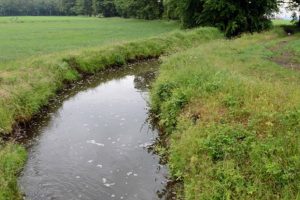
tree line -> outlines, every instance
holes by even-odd
[[[38,15],[73,15],[102,16],[107,17],[118,16],[128,18],[137,18],[150,20],[164,18],[180,20],[183,26],[187,28],[198,26],[215,26],[225,32],[227,36],[237,35],[243,32],[251,32],[265,30],[271,26],[270,16],[278,10],[278,5],[284,0],[206,0],[0,0],[0,16]],[[300,10],[300,0],[289,0],[290,9]]]
[[[157,19],[162,17],[163,9],[163,5],[162,1],[156,0],[0,0],[0,16],[19,16],[28,15],[37,16],[66,15],[85,15],[89,16],[96,15],[102,15],[105,17],[119,16],[124,17],[130,17],[146,19]]]

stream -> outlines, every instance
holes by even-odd
[[[166,186],[168,172],[166,166],[160,164],[160,158],[149,149],[158,137],[158,132],[148,121],[148,91],[150,83],[155,77],[159,64],[156,60],[146,63],[131,65],[118,70],[104,72],[79,83],[67,92],[59,97],[56,104],[50,108],[44,116],[30,128],[27,134],[31,136],[24,142],[28,148],[29,154],[28,160],[19,180],[19,184],[24,194],[24,199],[33,200],[72,200],[81,199],[88,200],[133,199],[146,200],[164,199],[163,192]]]

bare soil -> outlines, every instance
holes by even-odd
[[[282,51],[289,41],[287,40],[285,40],[280,42],[274,46],[270,48],[270,50],[278,54],[274,56],[272,56],[270,60],[274,62],[283,67],[295,70],[300,70],[300,62],[294,59],[296,56],[294,52],[288,50],[286,51]]]

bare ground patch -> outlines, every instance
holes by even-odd
[[[285,40],[280,42],[274,46],[270,48],[270,50],[278,54],[276,55],[271,57],[270,60],[274,62],[283,67],[295,70],[300,70],[300,62],[295,59],[297,56],[293,51],[285,50],[283,52],[284,47],[288,44],[289,40]]]

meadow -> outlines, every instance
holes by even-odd
[[[246,34],[234,40],[215,40],[165,58],[161,67],[160,74],[153,87],[151,95],[152,110],[157,114],[160,126],[165,129],[168,140],[167,150],[160,146],[158,150],[169,157],[169,165],[172,175],[184,185],[181,198],[186,200],[213,199],[299,199],[300,186],[300,158],[300,136],[300,59],[300,35],[287,36],[280,27],[276,27],[270,31],[252,35]]]
[[[145,38],[173,31],[179,28],[179,26],[177,22],[157,20],[153,21],[149,21],[133,19],[111,18],[72,17],[33,17],[27,16],[25,17],[0,17],[0,63],[27,58],[31,56],[38,56],[46,54],[68,50],[74,50],[86,47],[109,44],[115,44],[126,41]]]

